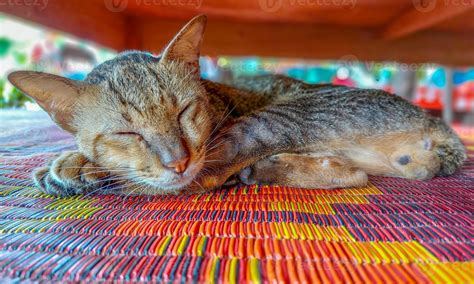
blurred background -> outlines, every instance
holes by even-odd
[[[240,76],[275,73],[282,74],[310,83],[329,83],[356,87],[382,89],[405,98],[435,115],[442,116],[449,122],[457,125],[474,126],[474,68],[470,67],[471,61],[462,62],[464,51],[467,58],[472,58],[472,46],[462,49],[462,45],[446,52],[456,53],[455,58],[432,52],[433,48],[446,48],[446,46],[426,46],[426,58],[424,58],[423,47],[416,41],[412,57],[404,48],[397,54],[397,43],[390,43],[386,46],[394,45],[395,53],[370,55],[369,53],[360,55],[360,47],[356,46],[353,53],[337,51],[332,54],[323,53],[319,59],[317,51],[308,56],[308,52],[296,52],[294,56],[287,56],[291,51],[282,51],[276,42],[274,56],[269,52],[263,52],[256,47],[254,55],[251,48],[245,44],[245,31],[240,34],[223,29],[210,31],[210,45],[218,33],[218,38],[232,37],[243,38],[242,48],[244,53],[234,52],[235,47],[223,51],[222,56],[212,49],[201,58],[201,69],[203,78],[226,83]],[[91,21],[96,20],[93,14],[97,13],[94,9],[86,19],[88,23],[81,27],[82,20],[70,24],[63,16],[65,31],[61,31],[61,22],[42,19],[49,16],[48,7],[60,5],[58,1],[44,2],[38,1],[37,6],[32,4],[28,5],[20,1],[0,3],[0,11],[5,9],[7,13],[0,13],[0,109],[19,109],[36,112],[40,108],[6,81],[7,74],[13,70],[23,69],[49,72],[80,80],[96,65],[115,56],[119,50],[139,48],[159,53],[158,42],[166,42],[178,29],[180,24],[163,25],[163,29],[148,30],[154,17],[148,17],[140,20],[145,23],[146,37],[157,37],[161,39],[148,43],[134,33],[128,34],[131,38],[125,48],[114,48],[117,44],[111,40],[112,36],[103,32],[100,26],[91,34],[87,30],[91,29]],[[112,15],[125,13],[127,8],[138,6],[144,9],[151,9],[158,5],[164,6],[167,2],[155,0],[149,3],[136,0],[126,2],[125,9],[122,1],[105,0],[102,4],[106,11]],[[279,0],[260,0],[259,9],[266,15],[275,16],[274,12],[270,11]],[[420,12],[420,8],[430,9],[430,1],[417,8],[416,0],[410,3],[418,14],[429,17],[430,10]],[[182,5],[195,5],[197,10],[206,8],[206,2],[183,1]],[[77,10],[78,1],[72,0],[70,6],[56,8]],[[291,44],[298,46],[299,50],[304,49],[305,43],[293,42],[289,39]],[[389,26],[388,33],[393,32],[397,38],[400,31]],[[127,20],[126,25],[136,29],[135,21]],[[469,10],[471,6],[464,6],[462,11],[451,16],[462,14]],[[181,14],[178,18],[181,23],[190,17]],[[463,37],[472,39],[473,32],[464,33]],[[285,40],[284,35],[293,32],[283,30],[281,40]],[[272,45],[270,37],[265,43],[267,48]],[[356,7],[345,12],[349,14],[357,11]],[[86,10],[76,12],[86,15],[91,11]],[[167,11],[161,11],[157,17],[162,17]],[[379,58],[388,60],[365,60],[369,58]],[[135,19],[140,11],[135,11],[134,17],[128,19]],[[359,3],[347,0],[347,5]],[[404,16],[404,9],[396,15]],[[283,1],[279,9],[283,10],[285,6]],[[245,25],[250,21],[243,16]],[[446,0],[443,5],[447,6],[450,2]],[[323,1],[326,6],[331,1]],[[319,40],[324,43],[325,37]],[[46,6],[38,7],[42,3]],[[219,21],[223,17],[216,17]],[[168,21],[165,16],[163,21]]]

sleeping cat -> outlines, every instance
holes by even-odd
[[[199,75],[199,55],[206,22],[206,16],[197,16],[180,31],[159,56],[141,52],[126,52],[96,67],[84,81],[75,81],[46,73],[22,71],[10,73],[9,79],[15,86],[38,102],[58,125],[75,136],[79,150],[61,154],[49,167],[38,169],[35,174],[35,181],[45,192],[59,196],[106,191],[139,194],[177,193],[183,190],[206,190],[220,186],[233,177],[244,183],[266,183],[308,188],[340,188],[366,185],[368,174],[426,180],[438,175],[451,175],[466,159],[465,149],[459,139],[448,126],[402,99],[379,90],[368,90],[328,85],[311,85],[282,76],[275,75],[247,78],[228,86],[201,79]]]

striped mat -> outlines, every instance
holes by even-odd
[[[446,178],[437,178],[429,182],[415,182],[390,178],[372,178],[368,187],[342,190],[310,190],[264,185],[222,189],[206,194],[192,195],[140,197],[103,195],[99,196],[80,196],[59,199],[41,193],[31,184],[30,173],[34,168],[44,164],[58,152],[74,148],[73,140],[55,127],[42,122],[38,119],[15,120],[16,130],[1,125],[0,146],[0,282],[91,282],[242,283],[275,283],[280,282],[305,283],[474,283],[473,211],[474,181],[474,147],[470,145],[470,160],[459,174]],[[460,129],[467,140],[472,134],[469,129]]]

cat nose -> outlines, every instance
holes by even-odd
[[[182,173],[187,169],[189,158],[190,157],[186,156],[185,157],[178,159],[174,160],[164,163],[164,166],[168,168],[172,169],[177,173]]]
[[[172,139],[161,141],[160,146],[156,151],[159,157],[161,164],[165,167],[179,174],[183,173],[189,165],[190,155],[188,148],[185,140]]]

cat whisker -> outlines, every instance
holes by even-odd
[[[104,189],[102,188],[104,187],[100,187],[98,188],[93,190],[93,191],[87,193],[82,197],[85,198],[86,198],[93,195],[94,194],[99,192]]]
[[[130,186],[130,184],[128,183],[123,183],[127,181],[123,180],[118,180],[120,181],[115,181],[115,182],[103,185],[92,191],[87,193],[84,197],[85,198],[99,192],[103,194],[106,193],[114,193],[118,190],[125,188],[126,186]]]
[[[105,188],[109,188],[112,185],[120,183],[125,181],[122,179],[107,179],[109,180],[101,181],[96,181],[92,183],[87,184],[80,187],[78,188],[90,188],[95,185],[99,184],[100,185],[97,189],[101,190]]]
[[[204,164],[208,163],[207,164],[215,162],[224,162],[224,160],[219,160],[213,159],[215,160],[207,160],[203,161]]]
[[[231,138],[227,138],[219,140],[218,141],[218,142],[214,144],[208,143],[210,144],[206,145],[206,151],[209,151],[217,147],[222,145],[223,144],[232,140]],[[213,140],[212,142],[214,142]],[[212,147],[209,147],[210,146]]]
[[[235,110],[236,106],[235,105],[231,108],[233,109],[228,110],[230,104],[229,103],[226,107],[226,109],[222,112],[221,116],[211,132],[208,137],[204,144],[207,146],[217,139],[218,137],[219,139],[219,135],[213,136],[216,131],[219,130],[222,125],[231,113]]]
[[[229,141],[225,141],[219,144],[213,145],[214,146],[207,149],[206,150],[206,154],[208,154],[214,151],[215,152],[214,150],[217,148],[218,148],[223,145],[227,142]],[[221,150],[222,152],[222,149]]]
[[[140,188],[140,185],[136,185],[125,197],[123,200],[123,205],[125,202],[125,200],[129,198],[132,193],[136,191],[136,190]]]
[[[218,136],[213,137],[213,139],[208,142],[207,141],[206,147],[210,146],[211,144],[215,145],[216,144],[212,144],[216,141],[218,141],[219,144],[222,141],[230,141],[231,139],[230,137],[223,139],[223,135],[227,134],[230,130],[228,129],[224,131]]]
[[[220,149],[216,151],[214,151],[211,153],[206,153],[207,158],[208,157],[210,156],[213,157],[210,155],[214,155],[214,156],[222,152],[223,150],[224,152],[224,149]],[[207,161],[209,161],[212,159],[207,159]]]
[[[83,173],[81,173],[75,176],[68,178],[70,180],[74,180],[80,178],[84,176],[96,174],[103,173],[111,173],[111,172],[107,170],[102,170],[104,171],[98,171]],[[122,173],[120,172],[114,172],[117,173]]]
[[[204,187],[198,182],[195,180],[192,181],[199,186],[202,191],[205,191]],[[192,193],[192,192],[188,190],[187,192]]]
[[[86,198],[94,194],[99,192],[102,193],[106,193],[104,192],[100,192],[111,185],[109,184],[106,185],[102,185],[95,189],[90,192],[88,192],[82,197],[85,198]],[[86,185],[88,186],[79,187],[81,188],[86,187],[90,187],[91,184]],[[112,180],[108,180],[110,181],[114,181],[113,178]],[[114,184],[113,182],[112,184]]]
[[[236,106],[234,105],[232,109],[228,111],[230,104],[231,103],[227,104],[226,108],[222,113],[221,117],[219,118],[218,122],[215,126],[210,135],[214,134],[220,127],[223,123],[225,119],[229,116],[232,111],[235,110]]]
[[[110,170],[108,171],[115,170],[134,170],[131,168],[112,168],[112,169],[104,167],[85,167],[79,166],[77,167],[61,167],[61,169],[97,169]]]

